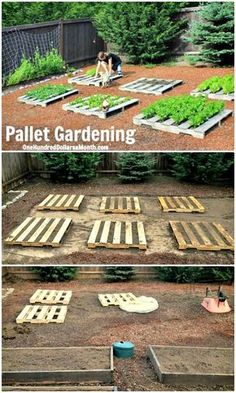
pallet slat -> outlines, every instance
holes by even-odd
[[[178,243],[179,249],[183,250],[186,249],[193,249],[209,251],[230,250],[234,251],[234,240],[223,227],[222,225],[217,223],[197,222],[169,221],[169,222],[175,237]]]
[[[119,305],[124,303],[125,302],[132,304],[136,304],[138,301],[136,296],[132,293],[114,293],[110,294],[98,294],[98,299],[103,307],[112,306],[119,306]]]
[[[109,248],[118,248],[122,249],[127,248],[133,248],[146,249],[147,245],[143,223],[139,221],[131,222],[125,221],[105,221],[97,220],[95,222],[88,240],[87,244],[88,248],[104,247]],[[137,241],[133,240],[137,238]]]
[[[64,304],[68,304],[70,301],[72,295],[72,291],[67,291],[59,290],[61,291],[55,290],[49,290],[37,289],[34,294],[31,296],[30,301],[31,304],[37,303],[48,304],[55,304],[59,303]]]
[[[100,207],[100,212],[107,213],[135,213],[137,214],[141,212],[140,204],[139,199],[138,197],[102,197],[102,199]]]
[[[44,306],[35,305],[37,306],[28,305],[24,307],[24,308],[21,312],[16,319],[16,323],[20,324],[28,322],[29,323],[63,323],[65,319],[67,311],[67,306],[63,305],[64,306],[48,306],[42,305]]]
[[[184,82],[181,80],[166,80],[155,78],[141,78],[137,80],[127,84],[120,86],[119,90],[148,94],[161,95],[165,92],[173,88],[178,85],[182,84]]]
[[[193,212],[204,213],[205,209],[203,205],[193,196],[183,197],[185,196],[176,197],[178,196],[170,197],[165,197],[161,196],[163,197],[158,197],[158,199],[164,212],[174,212],[189,213]]]
[[[59,210],[57,211],[64,210],[73,210],[78,211],[81,204],[84,198],[84,195],[71,195],[67,194],[63,195],[57,194],[58,195],[50,194],[39,204],[36,207],[37,210]]]

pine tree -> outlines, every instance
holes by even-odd
[[[155,159],[151,154],[143,153],[120,153],[117,163],[118,169],[118,175],[122,182],[129,183],[133,183],[142,182],[148,179],[154,172]]]
[[[114,266],[116,267],[108,267],[106,268],[104,276],[106,281],[109,282],[115,282],[128,281],[132,279],[135,273],[133,267],[127,267],[121,266],[123,267]]]
[[[199,21],[196,21],[192,26],[190,41],[196,45],[200,45],[200,51],[199,60],[218,65],[233,65],[234,61],[234,6],[233,2],[216,2],[211,3],[207,3],[199,13]]]

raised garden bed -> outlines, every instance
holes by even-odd
[[[74,83],[80,85],[85,85],[90,86],[90,85],[99,87],[102,86],[102,79],[99,75],[99,77],[84,75],[78,76],[78,75],[68,79],[68,83]],[[110,77],[110,81],[113,81],[122,77],[122,75],[111,75]]]
[[[72,383],[91,382],[111,383],[113,379],[113,353],[112,348],[108,347],[33,347],[29,348],[7,348],[3,349],[3,360],[2,364],[3,370],[3,384],[26,383],[45,383],[46,380],[48,384]]]
[[[18,98],[17,100],[20,102],[25,103],[31,105],[36,105],[44,107],[53,102],[55,102],[66,97],[70,96],[70,95],[78,93],[78,89],[74,89],[70,86],[66,85],[54,85],[50,84],[48,85],[42,86],[32,90],[28,91],[25,95]]]
[[[234,101],[234,76],[232,75],[227,75],[223,77],[218,77],[216,76],[208,79],[204,81],[194,90],[190,93],[193,96],[207,96],[208,98],[215,99],[230,101]]]
[[[125,91],[135,92],[140,93],[157,95],[161,95],[165,92],[173,88],[178,85],[182,84],[184,82],[181,80],[175,80],[151,78],[140,78],[136,80],[127,84],[121,86],[119,89]]]
[[[79,98],[69,103],[63,105],[64,110],[89,116],[93,115],[98,117],[102,119],[106,119],[108,117],[117,113],[122,112],[127,108],[131,106],[135,105],[139,103],[139,99],[133,99],[128,97],[124,97],[98,94],[98,95],[91,96],[84,98]],[[105,102],[109,104],[106,109],[103,109],[103,103]]]
[[[142,113],[133,118],[133,124],[141,126],[149,126],[153,129],[163,131],[180,134],[180,133],[192,135],[194,137],[203,139],[206,133],[215,126],[221,123],[221,121],[231,115],[232,111],[224,108],[224,103],[221,101],[215,102],[207,100],[205,97],[194,97],[187,95],[183,95],[159,100],[142,110]]]
[[[194,385],[219,385],[234,384],[234,353],[233,349],[229,348],[199,347],[175,346],[165,346],[155,345],[153,346],[149,346],[148,357],[150,359],[158,378],[160,382],[175,385],[181,384]]]

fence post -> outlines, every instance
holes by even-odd
[[[64,22],[62,18],[59,23],[60,27],[60,53],[63,59],[64,59]]]

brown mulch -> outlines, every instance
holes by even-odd
[[[118,386],[118,390],[134,390],[151,391],[176,390],[176,387],[159,383],[154,371],[147,360],[147,345],[175,345],[198,346],[221,347],[232,348],[234,341],[234,313],[220,314],[210,314],[200,305],[205,293],[206,284],[183,284],[165,283],[151,280],[143,282],[139,280],[126,283],[103,283],[99,280],[79,280],[61,283],[43,283],[25,280],[11,284],[16,290],[3,301],[3,327],[16,326],[15,319],[36,289],[40,288],[64,290],[72,290],[73,294],[64,324],[27,324],[28,330],[15,331],[15,336],[10,339],[3,339],[3,347],[7,347],[68,346],[90,346],[109,345],[118,340],[125,340],[133,342],[136,348],[134,359],[115,359],[114,385]],[[145,295],[157,298],[159,305],[159,309],[149,314],[137,314],[127,313],[116,307],[101,307],[97,299],[98,293],[128,292],[133,292],[136,296]],[[177,390],[234,390],[230,386],[180,386]],[[224,290],[229,297],[229,304],[233,309],[233,286],[224,285]],[[210,284],[211,288],[215,290],[216,284]]]
[[[133,117],[139,113],[141,109],[160,98],[162,96],[147,95],[143,94],[120,91],[118,87],[141,77],[155,77],[169,79],[183,79],[185,83],[164,94],[164,98],[190,92],[203,80],[215,75],[225,75],[233,72],[233,68],[197,68],[189,66],[159,66],[149,69],[142,66],[124,65],[123,69],[124,73],[124,77],[118,80],[107,90],[91,86],[77,86],[82,97],[98,93],[105,92],[111,94],[118,94],[140,99],[140,104],[132,107],[126,110],[122,113],[104,120],[99,119],[94,116],[85,116],[68,112],[62,111],[62,100],[50,105],[46,108],[28,105],[17,102],[17,98],[25,92],[25,89],[17,90],[12,93],[3,96],[2,120],[3,126],[3,150],[22,150],[22,143],[13,141],[7,143],[5,139],[5,125],[11,125],[17,128],[21,128],[27,125],[31,125],[35,128],[40,128],[49,127],[51,131],[51,142],[44,143],[36,142],[26,144],[38,146],[41,145],[73,145],[73,143],[67,142],[55,142],[53,136],[54,128],[59,125],[67,129],[80,129],[85,128],[90,125],[92,129],[109,129],[113,126],[117,129],[136,129],[135,140],[135,144],[126,144],[121,142],[99,143],[83,143],[84,146],[90,145],[95,145],[95,150],[98,145],[108,146],[109,150],[168,150],[172,151],[187,150],[226,150],[233,150],[234,146],[234,141],[233,118],[232,116],[223,121],[221,127],[217,127],[206,136],[203,140],[192,137],[192,136],[172,134],[167,132],[155,131],[145,127],[139,127],[132,124]],[[67,76],[50,82],[51,83],[67,83]],[[233,102],[225,102],[226,108],[233,109]],[[63,103],[70,102],[75,96],[64,99]],[[85,71],[91,67],[84,67]],[[77,146],[81,142],[76,142]]]

